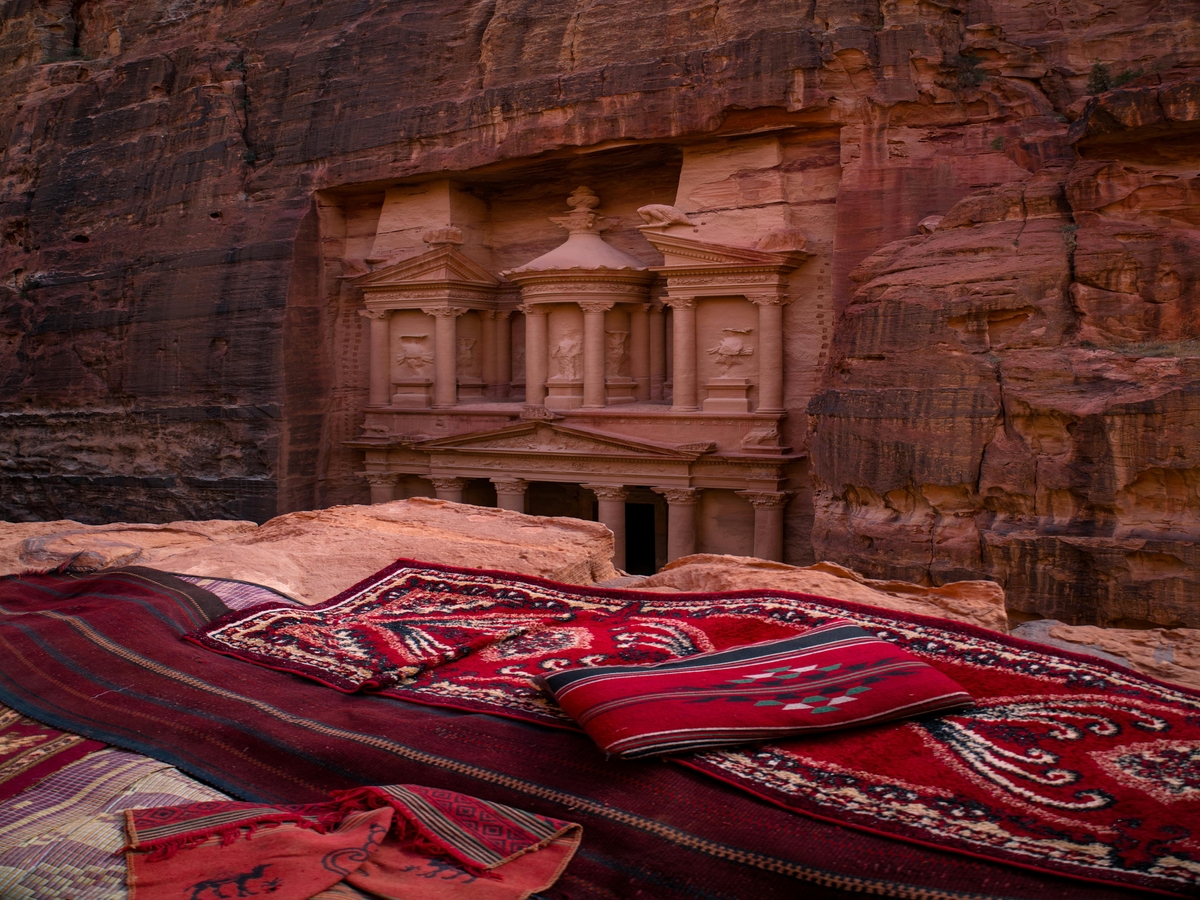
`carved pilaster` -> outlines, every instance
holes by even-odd
[[[692,411],[698,409],[696,334],[696,297],[667,297],[664,302],[673,309],[673,370],[672,374],[673,394],[672,411]]]
[[[445,306],[421,308],[425,314],[435,318],[435,352],[434,395],[433,404],[437,407],[445,407],[454,406],[457,401],[457,339],[456,318],[468,311],[465,307]]]
[[[597,496],[597,520],[612,532],[614,539],[613,565],[618,569],[623,570],[626,562],[626,535],[625,502],[628,490],[622,485],[598,484],[585,484],[581,486],[590,490]]]
[[[695,517],[699,491],[694,488],[679,488],[654,488],[655,492],[664,496],[668,504],[668,562],[695,553],[696,531]]]
[[[435,488],[436,498],[454,502],[463,502],[463,493],[467,479],[459,477],[444,477],[434,476],[428,478]]]
[[[759,558],[777,561],[782,561],[783,553],[783,538],[784,512],[789,496],[788,492],[768,492],[747,490],[738,492],[741,496],[745,496],[754,508],[754,555]]]
[[[783,308],[790,299],[779,293],[746,294],[747,299],[758,307],[759,352],[759,395],[757,412],[783,412],[784,357],[783,338]]]
[[[495,488],[497,495],[497,504],[498,508],[519,512],[525,512],[525,499],[528,483],[525,479],[515,478],[495,477],[490,479]]]
[[[396,488],[401,476],[397,473],[368,472],[363,474],[370,487],[371,504],[391,502],[395,499]]]

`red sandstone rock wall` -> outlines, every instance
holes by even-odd
[[[1074,621],[1196,623],[1198,523],[1196,373],[1196,72],[1200,70],[1200,31],[1195,4],[1155,0],[970,0],[957,6],[902,0],[409,1],[3,0],[0,17],[0,516],[95,520],[248,517],[366,497],[335,437],[351,429],[364,385],[339,368],[362,340],[336,282],[370,222],[370,186],[421,172],[458,172],[624,143],[676,145],[774,129],[822,136],[787,165],[829,174],[829,134],[840,134],[837,183],[815,187],[833,211],[807,238],[831,263],[832,297],[843,311],[805,433],[802,404],[789,426],[810,449],[815,495],[789,518],[790,546],[811,528],[816,552],[870,573],[935,582],[986,575],[1002,582],[1016,606]],[[939,231],[916,238],[918,221],[946,214]],[[1105,93],[1100,63],[1111,80],[1141,76]]]

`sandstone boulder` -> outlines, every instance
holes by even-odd
[[[673,561],[657,574],[629,586],[642,590],[682,591],[695,592],[771,589],[813,594],[904,612],[941,617],[1000,631],[1008,630],[1004,591],[992,581],[961,581],[938,587],[926,587],[910,583],[867,579],[852,570],[828,561],[807,567],[796,567],[755,558],[708,554],[696,554]]]
[[[0,523],[0,574],[51,568],[69,560],[90,567],[139,564],[179,573],[239,579],[271,586],[306,603],[321,602],[401,557],[437,563],[506,570],[581,585],[612,579],[612,535],[603,525],[570,518],[532,517],[513,512],[421,498],[369,506],[349,506],[282,515],[260,526],[247,522],[183,522],[160,525],[119,524],[92,527],[69,521],[33,524]]]

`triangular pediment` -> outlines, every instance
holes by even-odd
[[[351,283],[367,291],[426,287],[430,285],[443,285],[489,289],[499,288],[501,282],[494,275],[466,256],[454,246],[438,246],[423,253],[353,279]]]
[[[627,437],[593,429],[566,426],[556,423],[537,422],[519,424],[488,432],[478,432],[422,442],[418,447],[427,451],[492,452],[519,454],[557,454],[639,458],[654,457],[664,459],[693,459],[710,449],[710,445],[676,445],[635,440]]]
[[[682,267],[770,267],[783,271],[793,269],[812,254],[802,250],[768,251],[710,243],[666,233],[643,229],[644,236],[664,256],[664,266],[653,268],[656,272]]]

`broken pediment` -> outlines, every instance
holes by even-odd
[[[495,430],[427,441],[417,445],[420,450],[437,451],[560,454],[575,455],[689,460],[713,449],[714,445],[705,443],[680,445],[634,440],[623,436],[588,428],[570,427],[554,423],[530,422]]]
[[[432,247],[428,251],[350,280],[350,283],[362,288],[368,305],[386,296],[389,300],[414,292],[427,299],[429,290],[468,292],[482,297],[491,295],[500,289],[502,282],[494,275],[465,255],[454,244],[444,243]]]
[[[813,255],[802,248],[803,236],[795,235],[789,240],[780,235],[770,235],[761,243],[781,249],[754,249],[709,243],[660,230],[658,226],[643,226],[641,230],[649,242],[664,256],[664,264],[651,270],[669,274],[674,270],[705,268],[767,268],[781,272],[792,270]]]

